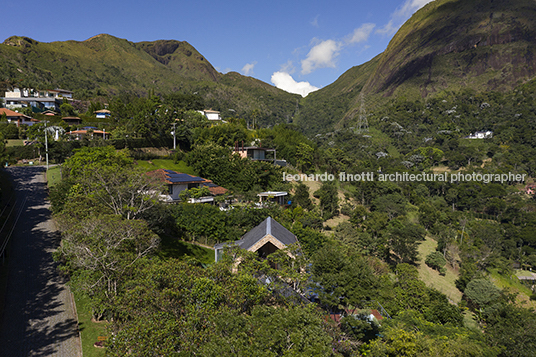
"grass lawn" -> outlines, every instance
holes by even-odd
[[[160,169],[166,169],[197,176],[197,174],[183,161],[179,161],[178,163],[174,163],[174,161],[170,159],[156,159],[147,161],[143,160],[137,160],[138,167],[141,167],[147,171],[150,171]]]
[[[503,289],[507,288],[511,292],[518,293],[516,300],[519,303],[524,307],[530,308],[528,307],[536,308],[536,301],[530,301],[531,290],[527,286],[523,285],[515,275],[507,277],[498,273],[497,269],[489,269],[490,275],[490,279],[499,289]]]
[[[429,287],[435,288],[447,296],[453,303],[460,303],[463,294],[455,287],[455,281],[458,277],[457,272],[447,266],[447,272],[445,276],[441,276],[439,272],[427,266],[424,262],[427,255],[435,250],[438,242],[427,236],[425,241],[421,242],[418,248],[419,256],[419,265],[418,270],[420,279]]]
[[[161,245],[160,250],[157,254],[162,258],[180,258],[186,255],[191,256],[195,258],[199,261],[204,264],[210,264],[214,262],[214,250],[210,249],[186,242],[174,237],[163,235],[159,238],[161,238]]]
[[[24,140],[20,139],[8,139],[6,145],[6,147],[17,146],[23,146],[24,144]]]
[[[79,328],[81,332],[83,355],[86,357],[98,357],[105,356],[105,350],[103,349],[94,347],[94,343],[98,341],[98,336],[106,336],[105,326],[106,322],[95,323],[91,319],[92,315],[89,303],[90,302],[89,297],[81,294],[75,294],[75,299],[79,323]]]
[[[56,184],[61,181],[61,175],[60,171],[61,167],[59,166],[55,166],[48,169],[46,176],[47,174],[47,184],[49,188],[54,186]]]
[[[477,330],[480,329],[477,319],[475,314],[467,309],[463,313],[463,322],[465,327],[473,330]]]

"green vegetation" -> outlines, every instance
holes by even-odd
[[[99,337],[109,338],[109,335],[106,330],[106,322],[102,321],[98,322],[94,320],[94,316],[91,309],[91,305],[89,297],[84,295],[83,293],[74,293],[78,318],[78,324],[81,336],[83,352],[85,356],[94,357],[102,357],[106,355],[105,350],[101,348],[94,347],[94,344],[99,341]]]
[[[81,42],[43,44],[26,38],[9,38],[0,49],[5,58],[0,67],[9,77],[4,86],[20,83],[73,88],[85,104],[62,106],[63,114],[79,114],[89,123],[95,111],[108,102],[112,115],[106,126],[111,140],[49,141],[51,160],[64,164],[61,178],[56,168],[49,171],[51,205],[63,237],[55,256],[80,301],[82,325],[93,341],[101,331],[93,330],[86,313],[107,325],[107,355],[156,355],[360,356],[532,356],[536,316],[524,304],[534,292],[514,279],[513,265],[536,270],[536,200],[520,190],[536,176],[536,80],[527,80],[534,66],[526,54],[534,51],[534,5],[524,0],[512,4],[451,0],[435,0],[416,13],[400,30],[383,54],[346,72],[338,81],[302,99],[236,73],[220,74],[188,43],[169,41],[134,43],[103,35]],[[207,195],[207,188],[193,188],[181,193],[182,202],[164,205],[157,197],[169,189],[144,173],[160,168],[199,175],[231,191],[228,196],[239,202],[226,211],[211,205],[185,203],[185,198]],[[214,262],[214,250],[203,247],[237,240],[270,216],[298,237],[299,244],[263,257],[228,246],[221,261]],[[30,137],[38,142],[30,147],[0,147],[3,156],[10,160],[42,156],[44,133],[42,124],[20,129],[3,122],[0,131],[4,138]],[[235,156],[231,149],[237,145],[277,148],[277,158],[288,160],[288,168]],[[282,180],[283,172],[302,174],[360,175],[359,179],[336,182],[289,183]],[[289,191],[288,207],[255,205],[259,191]],[[482,177],[470,180],[394,180],[381,177],[433,175],[438,172]],[[227,123],[213,125],[196,110],[211,108],[220,110]],[[506,173],[527,177],[526,182],[496,180]],[[481,130],[494,132],[487,139],[467,139],[469,135]],[[384,313],[381,323],[369,319],[371,307]],[[356,127],[366,114],[368,132]],[[18,70],[22,51],[26,60],[23,73]],[[518,74],[507,58],[518,58]],[[340,315],[340,323],[326,317],[332,312]],[[159,154],[145,147],[166,147]],[[170,149],[173,129],[177,150]],[[97,62],[96,53],[108,54]]]
[[[166,169],[188,174],[193,175],[197,175],[184,161],[180,161],[176,162],[171,159],[154,159],[149,161],[141,160],[137,160],[136,163],[139,167],[146,171],[150,171],[160,169]]]
[[[6,147],[17,146],[23,146],[23,140],[21,139],[9,139],[7,140],[6,141]]]
[[[157,254],[162,258],[182,258],[186,256],[192,257],[201,263],[206,265],[214,262],[214,250],[180,240],[171,236],[161,235],[160,249]]]
[[[61,166],[53,166],[55,167],[50,167],[48,171],[46,172],[47,180],[47,184],[49,188],[53,187],[61,181]]]

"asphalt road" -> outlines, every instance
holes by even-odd
[[[75,311],[69,290],[60,276],[50,253],[59,245],[59,237],[51,217],[43,173],[44,167],[10,167],[6,170],[11,174],[16,185],[17,197],[17,204],[20,205],[27,199],[11,239],[11,247],[9,254],[7,290],[5,301],[5,308],[1,315],[0,336],[0,356],[12,357],[25,356],[49,356],[76,357],[82,355]]]

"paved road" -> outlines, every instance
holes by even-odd
[[[68,289],[59,275],[50,253],[59,245],[59,237],[51,220],[42,167],[13,167],[7,169],[15,181],[19,205],[27,197],[26,204],[11,238],[12,242],[10,253],[6,299],[0,327],[0,356],[12,357],[25,356],[49,356],[76,357],[82,355],[74,308]]]

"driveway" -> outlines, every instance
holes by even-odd
[[[82,355],[74,304],[69,290],[60,276],[50,253],[59,245],[60,239],[52,220],[47,199],[46,184],[43,176],[44,168],[35,166],[7,168],[16,186],[17,204],[14,215],[25,202],[22,212],[13,232],[9,254],[7,290],[5,300],[5,308],[0,319],[0,356],[55,356],[76,357]]]

